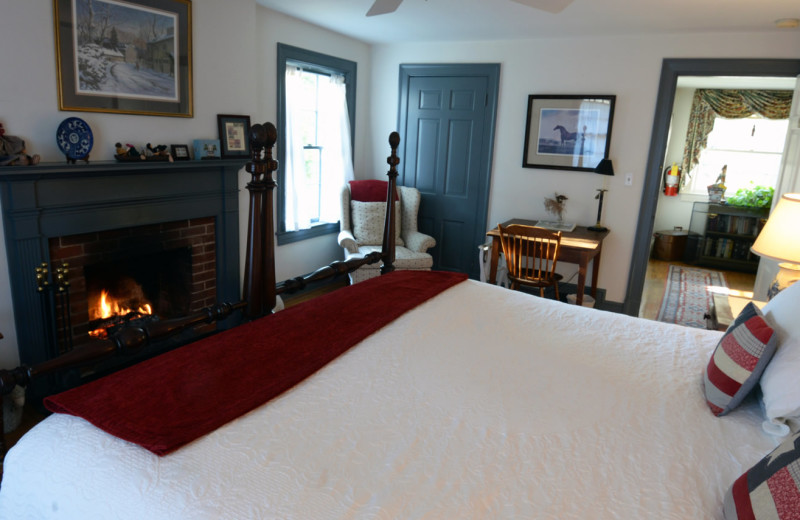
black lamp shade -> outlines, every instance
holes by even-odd
[[[614,174],[612,162],[609,158],[603,158],[598,164],[593,171],[598,174],[605,175],[613,176]]]

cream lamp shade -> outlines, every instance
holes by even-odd
[[[757,255],[780,262],[780,270],[768,293],[770,298],[778,292],[800,278],[800,193],[783,195],[769,217],[764,227],[759,234],[751,249]]]

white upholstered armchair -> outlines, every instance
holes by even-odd
[[[338,243],[344,250],[346,260],[353,257],[363,256],[369,252],[381,250],[385,217],[385,204],[388,182],[380,180],[359,180],[350,182],[343,187],[341,194],[340,232],[338,238]],[[417,231],[417,215],[421,199],[420,192],[416,188],[397,186],[399,204],[396,204],[396,257],[394,265],[397,270],[430,270],[433,262],[431,255],[425,252],[436,244],[435,238]],[[363,266],[349,275],[352,284],[380,275],[380,263]]]

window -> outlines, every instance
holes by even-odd
[[[277,199],[278,241],[280,245],[338,231],[340,189],[347,180],[352,180],[352,146],[354,131],[356,63],[286,45],[278,44],[278,136],[277,151],[280,164],[278,175],[279,190]]]
[[[738,189],[749,187],[751,182],[755,185],[770,186],[774,187],[777,183],[785,139],[789,120],[774,120],[755,115],[747,118],[735,119],[715,118],[713,130],[708,134],[707,146],[699,156],[699,163],[692,171],[691,193],[707,195],[707,186],[714,183],[721,172],[723,167],[727,166],[725,182],[727,196],[734,195]]]

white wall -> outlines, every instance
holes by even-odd
[[[599,38],[549,39],[504,42],[422,43],[375,46],[372,62],[372,134],[375,170],[381,172],[385,159],[385,139],[397,124],[398,66],[403,63],[467,63],[492,62],[501,64],[501,79],[488,222],[491,227],[511,217],[546,218],[542,199],[557,191],[569,197],[566,219],[589,225],[596,220],[597,204],[593,197],[603,180],[590,173],[521,168],[527,96],[533,94],[615,94],[617,99],[609,154],[617,173],[610,181],[604,221],[611,231],[603,248],[599,285],[607,289],[607,299],[620,302],[624,299],[640,205],[644,169],[646,165],[661,67],[663,58],[796,58],[800,42],[800,32],[775,32],[753,34],[732,33],[605,37]],[[625,173],[633,173],[633,186],[624,186]]]

